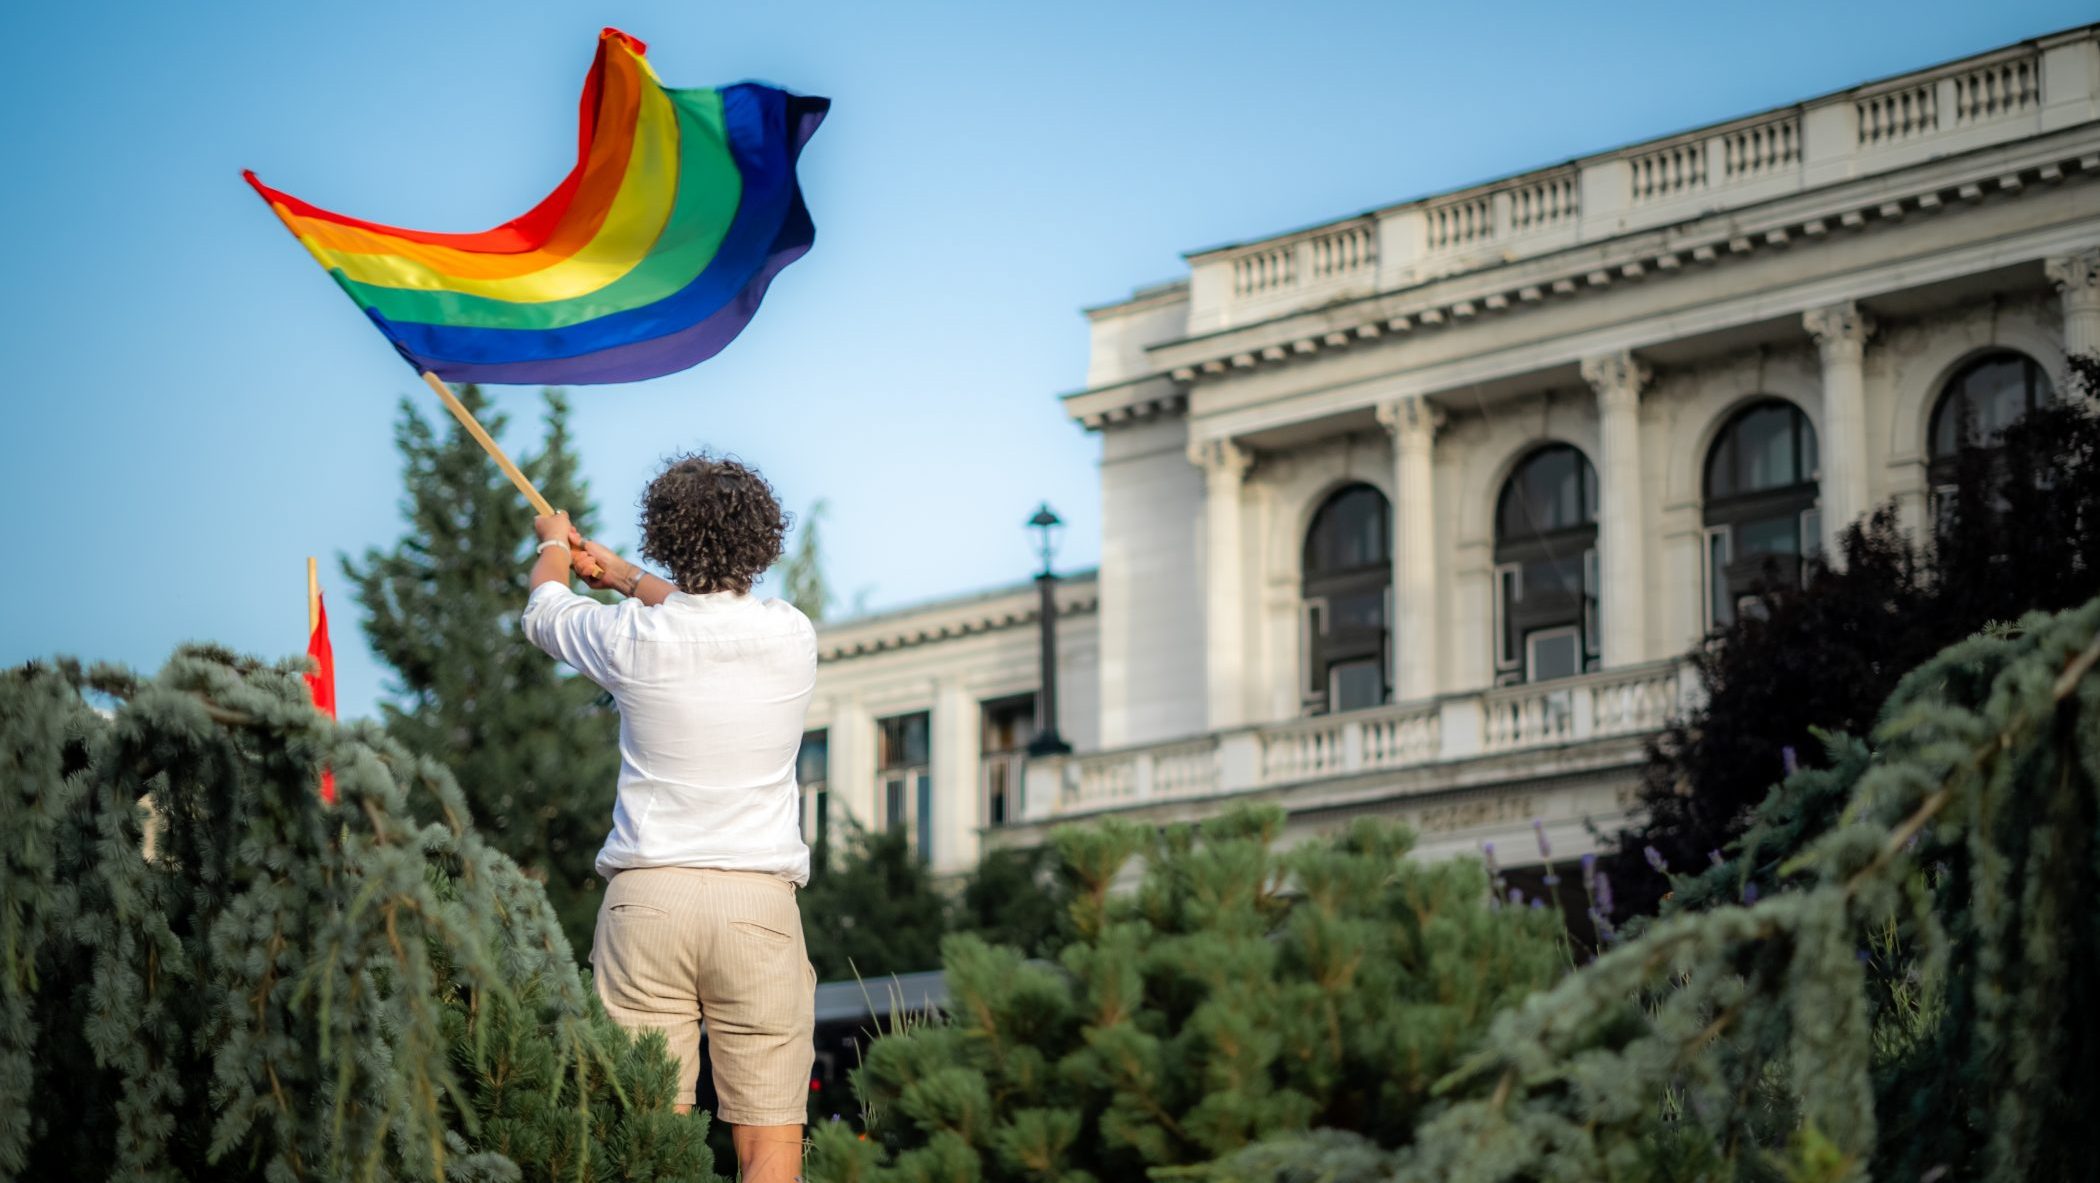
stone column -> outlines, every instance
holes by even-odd
[[[1802,322],[1819,347],[1822,370],[1822,431],[1818,449],[1820,461],[1819,496],[1823,549],[1826,561],[1836,562],[1840,556],[1836,541],[1845,528],[1869,510],[1863,362],[1865,345],[1874,328],[1871,318],[1852,301],[1807,311]]]
[[[1207,727],[1214,730],[1236,726],[1245,720],[1245,620],[1243,587],[1242,496],[1244,478],[1252,463],[1252,453],[1227,439],[1193,441],[1189,447],[1190,460],[1204,471],[1206,479],[1206,678],[1208,693]]]
[[[980,829],[985,823],[981,806],[981,707],[960,678],[948,677],[937,683],[930,725],[931,790],[934,815],[930,829],[935,849],[926,853],[928,864],[937,873],[966,870],[977,865]]]
[[[1639,423],[1640,393],[1652,372],[1628,350],[1581,360],[1581,373],[1596,395],[1599,417],[1600,454],[1598,468],[1601,654],[1606,668],[1636,664],[1646,659],[1645,630],[1646,623],[1643,489]]]
[[[2100,355],[2100,246],[2045,260],[2045,272],[2061,294],[2065,353],[2073,355]]]
[[[1422,396],[1409,396],[1378,406],[1375,413],[1392,438],[1394,471],[1392,567],[1394,619],[1391,623],[1394,700],[1410,702],[1432,698],[1442,685],[1436,586],[1435,531],[1432,446],[1435,432],[1442,420],[1442,412]]]
[[[827,728],[828,757],[827,788],[829,795],[829,822],[835,834],[848,818],[870,831],[879,829],[879,814],[875,788],[876,764],[876,738],[872,719],[866,708],[856,699],[843,697],[832,700]]]

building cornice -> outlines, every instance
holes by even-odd
[[[1451,330],[1567,299],[1596,298],[1626,284],[1653,281],[1888,228],[1911,219],[1952,216],[1986,201],[2014,200],[2030,191],[2065,184],[2089,184],[2100,172],[2100,123],[2086,123],[2064,130],[1973,150],[1896,170],[1718,212],[1675,225],[1640,231],[1313,309],[1289,311],[1262,321],[1161,343],[1146,351],[1155,371],[1137,379],[1063,396],[1068,413],[1091,430],[1177,410],[1167,390],[1185,396],[1199,384],[1267,368],[1291,365],[1413,334]]]
[[[819,662],[829,663],[1021,628],[1033,628],[1040,619],[1040,593],[1033,581],[972,595],[940,600],[822,625],[818,628]],[[1060,576],[1056,598],[1059,619],[1088,615],[1098,608],[1097,572],[1090,570]]]

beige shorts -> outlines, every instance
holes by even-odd
[[[610,1016],[627,1030],[663,1030],[680,1069],[678,1103],[693,1103],[698,1078],[701,1031],[705,1023],[718,1101],[716,1119],[737,1125],[798,1125],[804,1122],[813,1056],[815,973],[807,958],[794,884],[771,874],[673,867],[624,870],[611,878],[598,915],[592,957],[596,990]]]

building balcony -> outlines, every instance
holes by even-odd
[[[987,834],[996,844],[1030,845],[1056,824],[1120,813],[1160,820],[1205,817],[1243,798],[1273,801],[1292,813],[1395,811],[1392,803],[1405,797],[1451,805],[1416,826],[1452,834],[1463,847],[1465,830],[1482,827],[1521,827],[1540,812],[1530,794],[1562,777],[1616,781],[1604,795],[1587,795],[1588,810],[1554,819],[1570,850],[1588,846],[1588,823],[1608,826],[1624,818],[1632,799],[1630,771],[1642,760],[1645,742],[1697,702],[1697,682],[1687,661],[1675,659],[1541,683],[1499,688],[1365,710],[1237,728],[1186,740],[1029,762],[1018,823]]]

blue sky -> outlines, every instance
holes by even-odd
[[[304,648],[303,556],[323,555],[345,713],[367,713],[385,690],[333,558],[398,538],[400,489],[390,434],[399,397],[432,398],[239,181],[241,167],[321,205],[417,228],[477,230],[515,216],[553,185],[573,154],[575,96],[602,24],[645,38],[658,73],[675,86],[762,78],[836,101],[801,170],[820,234],[738,343],[697,369],[647,384],[577,391],[575,433],[613,543],[632,544],[632,500],[658,456],[702,444],[758,462],[796,510],[824,497],[832,582],[874,608],[1026,577],[1031,553],[1022,522],[1045,497],[1071,522],[1060,563],[1090,565],[1098,553],[1097,443],[1063,418],[1053,396],[1082,384],[1086,333],[1077,309],[1181,273],[1181,251],[1261,235],[1789,101],[2095,19],[2090,2],[1454,4],[1164,2],[448,3],[359,3],[6,5],[0,12],[0,115],[14,168],[0,198],[11,241],[0,298],[10,375],[0,491],[23,565],[0,585],[0,666],[57,652],[154,668],[176,642],[207,638],[270,657]],[[505,387],[496,397],[520,428],[536,414],[535,392]]]

